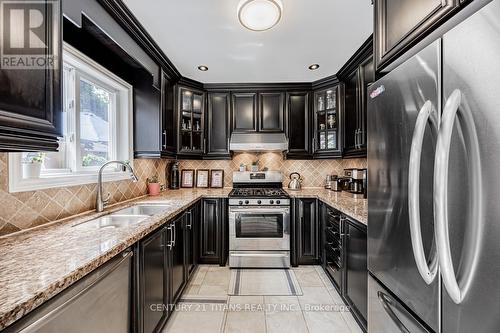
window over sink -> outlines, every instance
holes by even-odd
[[[9,154],[9,192],[17,192],[64,186],[70,186],[96,182],[98,168],[110,160],[128,160],[132,162],[133,157],[132,86],[69,45],[64,45],[63,54],[63,136],[59,140],[59,148],[57,152],[30,152]],[[119,168],[113,169],[111,165],[104,175],[104,181],[129,179],[129,175]]]

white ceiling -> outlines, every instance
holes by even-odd
[[[239,0],[123,0],[177,68],[183,76],[206,83],[299,82],[309,82],[335,74],[369,36],[373,30],[373,8],[370,0],[283,0],[284,7],[282,20],[273,29],[263,32],[253,32],[242,27],[237,19],[236,10]],[[317,62],[321,67],[315,71],[311,71],[306,67]],[[201,72],[196,67],[203,64],[209,67],[208,72]]]

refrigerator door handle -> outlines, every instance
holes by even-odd
[[[468,107],[461,108],[461,122],[468,133],[467,153],[472,187],[470,197],[472,201],[472,220],[476,226],[474,243],[471,248],[473,255],[471,263],[461,280],[461,287],[457,279],[453,265],[450,246],[448,215],[448,177],[450,149],[454,122],[462,102],[462,92],[456,88],[447,100],[443,113],[437,141],[436,151],[434,181],[434,208],[435,230],[439,261],[443,283],[450,297],[456,304],[460,304],[465,297],[472,283],[473,277],[478,261],[482,222],[481,210],[482,202],[481,177],[479,143],[472,114]]]
[[[420,209],[420,167],[423,141],[427,122],[430,120],[434,130],[438,133],[438,116],[436,111],[429,99],[422,107],[417,117],[412,140],[410,153],[408,179],[408,197],[409,219],[410,233],[413,253],[418,270],[424,281],[429,285],[433,282],[437,274],[438,268],[438,262],[437,255],[434,251],[428,265],[424,249],[421,230]]]

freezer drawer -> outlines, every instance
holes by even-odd
[[[428,333],[432,332],[428,330],[418,322],[414,316],[403,307],[402,303],[394,297],[380,284],[369,274],[368,281],[368,333]]]

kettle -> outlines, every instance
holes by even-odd
[[[302,180],[300,174],[296,172],[294,172],[290,174],[290,181],[288,185],[288,189],[293,190],[300,190],[301,188],[301,184]]]

